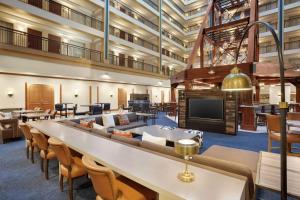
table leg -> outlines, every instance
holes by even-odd
[[[68,108],[67,109],[67,104],[65,104],[65,118],[67,118]]]

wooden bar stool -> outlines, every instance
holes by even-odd
[[[86,175],[87,173],[82,163],[81,158],[74,156],[72,156],[70,149],[61,141],[57,139],[53,138],[48,138],[49,148],[53,150],[55,152],[56,156],[60,163],[59,168],[60,166],[60,188],[62,192],[63,190],[63,180],[65,176],[68,180],[68,190],[69,200],[73,200],[73,179]]]
[[[94,189],[97,194],[96,200],[120,200],[118,199],[127,200],[155,200],[157,196],[155,192],[128,179],[121,180],[116,178],[113,171],[109,168],[97,165],[95,161],[87,156],[83,156],[82,160],[83,164],[87,170],[90,177],[91,177]]]
[[[20,123],[19,126],[25,138],[26,142],[26,156],[28,160],[29,158],[29,152],[31,152],[31,160],[33,164],[34,162],[34,149],[36,145],[37,147],[37,144],[32,135],[30,131],[31,127],[24,123]]]
[[[49,160],[56,158],[55,152],[47,147],[49,146],[47,137],[42,133],[39,131],[35,129],[31,129],[31,133],[38,146],[40,150],[41,167],[41,171],[45,173],[45,177],[48,181],[49,178],[48,173],[48,168]],[[45,162],[45,166],[44,164]]]

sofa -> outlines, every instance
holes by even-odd
[[[143,122],[145,121],[138,120],[138,115],[137,117],[136,113],[132,112],[133,113],[127,113],[123,115],[127,115],[128,118],[130,123],[127,125],[120,125],[117,115],[118,114],[113,115],[114,121],[116,126],[114,127],[110,127],[108,128],[108,132],[112,132],[114,130],[112,129],[124,130],[122,131],[127,130],[139,127],[146,126],[147,126],[147,123]],[[78,119],[64,120],[60,121],[60,122],[65,124],[66,125],[72,126],[83,129],[88,131],[92,129],[90,128],[86,128],[81,126],[80,123],[81,120],[95,120],[95,124],[96,123],[103,126],[103,124],[102,115],[101,115],[94,117],[90,117]]]
[[[238,149],[216,145],[213,145],[200,155],[195,155],[191,157],[188,164],[204,168],[228,175],[233,177],[242,179],[246,181],[245,195],[247,200],[255,200],[255,188],[256,168],[258,161],[259,157],[259,153],[251,151]],[[102,130],[85,128],[80,127],[83,131],[88,134],[92,134],[106,139],[113,140],[120,143],[152,153],[158,154],[178,161],[184,162],[182,156],[175,153],[174,147],[167,146],[163,146],[149,142],[140,140],[136,138],[129,138],[116,135]],[[78,129],[78,124],[73,121],[63,122],[59,122]]]
[[[3,144],[6,139],[10,139],[17,138],[22,136],[21,132],[19,131],[18,124],[18,119],[16,118],[8,118],[2,117],[4,116],[0,114],[0,144]]]

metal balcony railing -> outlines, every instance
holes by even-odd
[[[99,30],[103,31],[103,22],[100,20],[91,16],[82,13],[72,9],[53,0],[42,0],[42,2],[37,0],[30,0],[32,1],[24,0],[20,0],[21,2],[32,5],[39,8],[60,16],[73,21],[90,27]]]
[[[300,49],[300,40],[296,40],[298,41],[293,41],[285,42],[284,45],[284,50],[287,50]],[[260,46],[260,54],[276,52],[277,50],[276,45],[272,44],[273,45]]]
[[[4,44],[19,47],[27,48],[66,56],[85,59],[90,60],[94,62],[103,63],[102,52],[96,50],[90,49],[56,40],[52,40],[45,37],[42,37],[24,32],[0,26],[0,44]],[[117,66],[131,68],[154,73],[159,73],[158,67],[154,65],[149,64],[142,61],[137,61],[133,59],[126,58],[122,58],[118,56],[113,55],[109,55],[109,63]],[[165,73],[164,71],[164,75],[168,75]]]
[[[190,16],[200,13],[205,12],[207,10],[207,6],[209,5],[205,5],[203,6],[198,8],[185,12],[185,16]]]
[[[262,12],[274,9],[276,9],[278,5],[278,2],[275,0],[276,1],[269,2],[265,4],[259,6],[259,12]],[[285,0],[285,5],[295,3],[300,1],[300,0]]]
[[[296,18],[291,18],[284,21],[284,27],[286,28],[294,26],[300,25],[300,17],[294,17]],[[259,30],[260,32],[261,33],[268,32],[268,29],[264,26],[260,26]],[[277,22],[272,22],[270,23],[269,21],[269,25],[270,24],[272,25],[274,29],[277,29]]]

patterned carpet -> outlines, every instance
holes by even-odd
[[[35,165],[25,158],[25,147],[24,140],[18,140],[16,141],[12,141],[6,144],[0,145],[0,200],[61,200],[67,199],[67,186],[65,182],[64,192],[60,192],[59,188],[58,173],[58,161],[50,161],[49,180],[45,181],[44,174],[40,171],[39,155],[35,153]],[[240,132],[235,136],[230,136],[222,134],[204,132],[204,145],[201,151],[205,151],[210,146],[214,144],[256,151],[267,150],[267,137],[266,133],[252,133]],[[94,200],[96,195],[90,183],[86,177],[74,180],[74,200]],[[274,200],[280,199],[279,193],[272,192],[267,190],[257,189],[257,199]],[[172,126],[178,126],[175,122],[169,119],[161,112],[156,124]],[[152,124],[150,120],[148,124]]]

